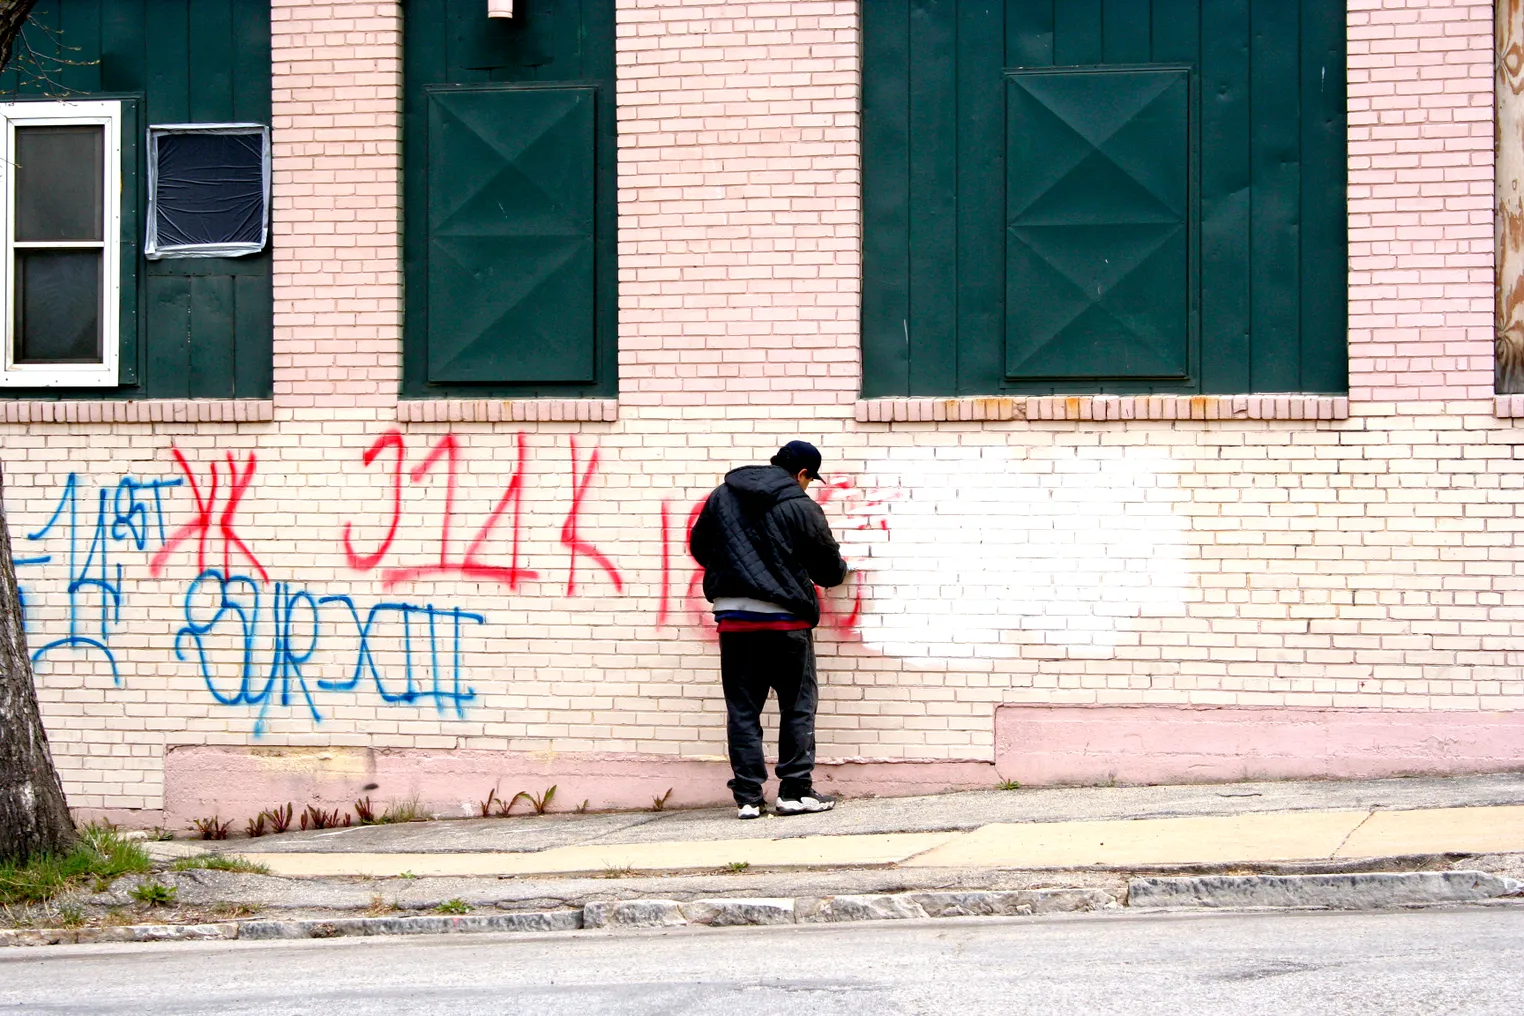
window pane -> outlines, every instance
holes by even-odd
[[[167,133],[157,137],[157,167],[154,206],[158,248],[198,244],[260,243],[264,227],[264,139],[262,133],[233,134]]]
[[[86,363],[102,361],[100,318],[102,252],[98,250],[49,251],[16,249],[16,363]]]
[[[103,184],[104,128],[98,125],[68,126],[17,127],[15,132],[16,186],[16,239],[22,241],[103,240]]]

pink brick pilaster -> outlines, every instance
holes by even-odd
[[[849,0],[698,4],[619,0],[617,10],[619,154],[620,400],[642,406],[848,405],[859,387],[858,319],[859,315],[858,4]]]
[[[1350,396],[1353,401],[1488,399],[1493,393],[1493,4],[1485,0],[1350,0],[1348,7],[1350,318]]]
[[[401,370],[401,5],[396,2],[339,2],[317,6],[305,0],[272,0],[274,322],[274,396],[278,409],[373,407],[388,414],[396,402]]]

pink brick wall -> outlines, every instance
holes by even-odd
[[[279,408],[387,407],[395,404],[401,375],[401,9],[396,2],[313,3],[308,0],[272,0],[273,281],[275,301],[274,395]]]
[[[636,406],[828,405],[850,403],[858,390],[859,227],[857,3],[847,0],[700,4],[621,0],[617,10],[620,155],[620,399]]]
[[[1472,399],[1492,396],[1493,276],[1493,6],[1490,0],[1350,0],[1348,23],[1350,278],[1350,396],[1353,401]]]

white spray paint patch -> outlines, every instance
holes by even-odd
[[[1167,455],[1155,449],[1109,446],[1027,448],[958,446],[894,448],[870,463],[860,482],[868,505],[848,512],[874,517],[873,529],[845,533],[847,553],[859,557],[867,589],[859,626],[865,645],[892,657],[944,660],[1017,656],[1020,644],[1036,642],[1105,650],[1139,617],[1182,614],[1187,580],[1185,522],[1173,512],[1177,473]]]

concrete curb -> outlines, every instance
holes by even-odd
[[[957,891],[766,898],[720,898],[686,901],[656,899],[589,902],[579,909],[525,913],[247,921],[194,925],[140,925],[102,928],[0,930],[0,947],[165,941],[325,939],[329,938],[503,932],[532,933],[600,929],[761,926],[977,916],[1022,916],[1119,910],[1124,904],[1104,889],[1057,889]],[[1475,871],[1273,876],[1207,876],[1131,879],[1126,904],[1130,909],[1277,908],[1365,909],[1485,901],[1524,896],[1524,882]]]
[[[1173,877],[1169,878],[1134,878],[1128,882],[1128,906],[1134,908],[1249,908],[1253,907],[1351,909],[1372,909],[1445,903],[1475,902],[1524,895],[1524,882],[1476,871],[1434,872]]]

